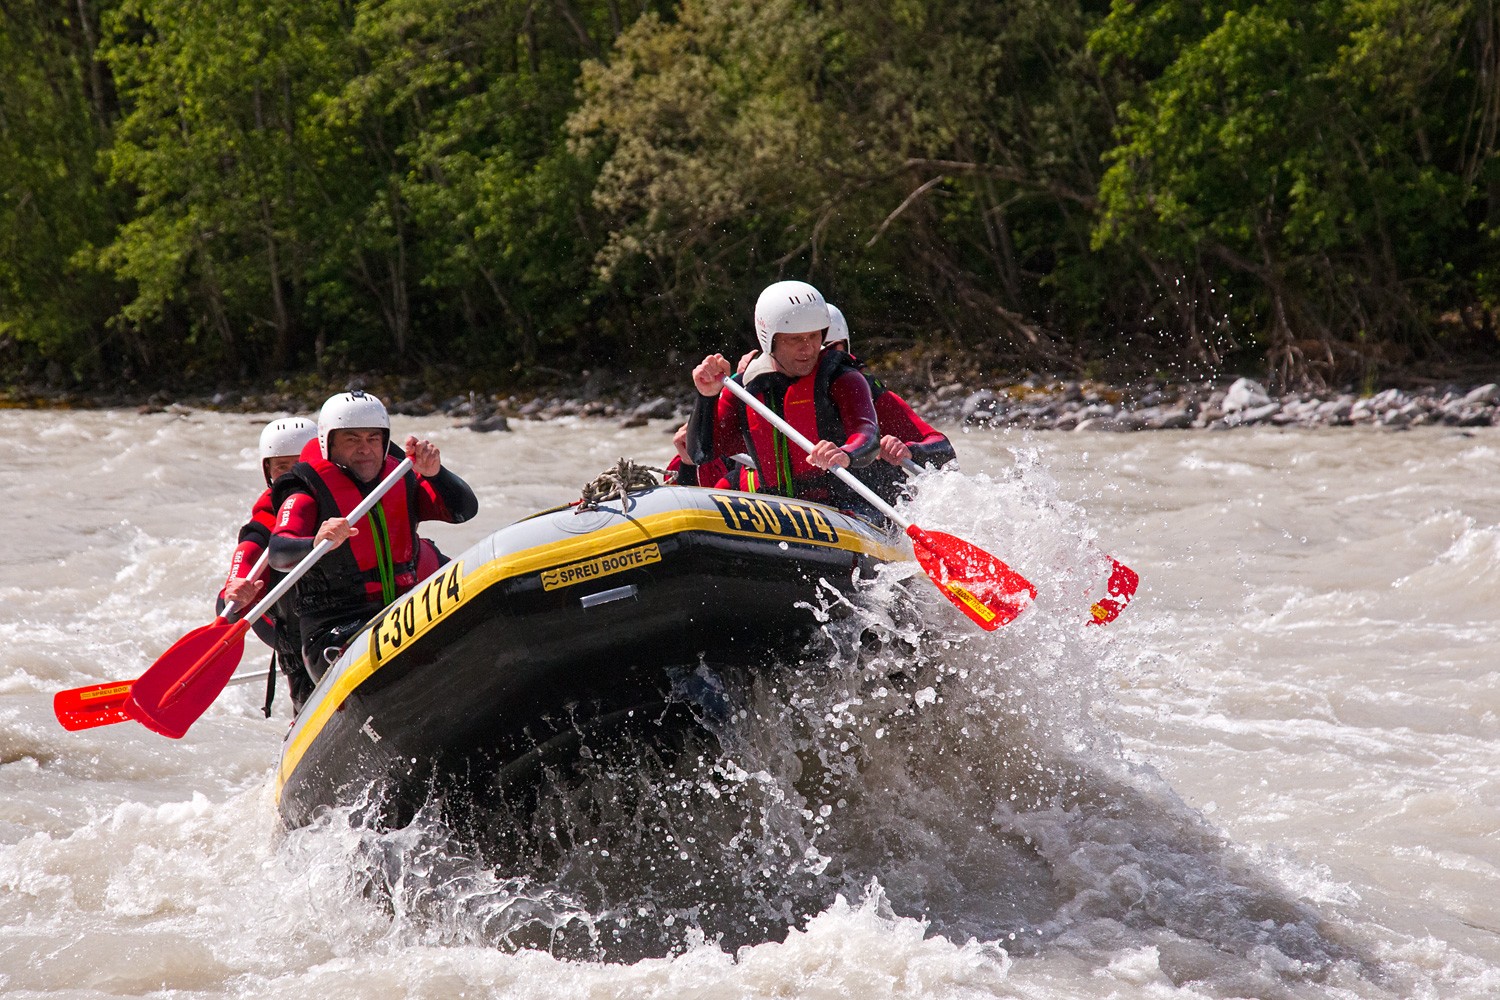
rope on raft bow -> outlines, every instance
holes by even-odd
[[[613,468],[606,470],[582,488],[580,509],[593,509],[606,502],[624,499],[631,492],[642,491],[659,487],[663,483],[656,477],[665,471],[661,469],[638,464],[628,459],[621,457]]]

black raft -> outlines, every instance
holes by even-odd
[[[361,631],[317,685],[284,742],[277,778],[278,809],[288,826],[306,825],[326,806],[376,804],[383,823],[403,824],[436,788],[491,786],[567,750],[577,734],[634,719],[657,718],[670,698],[670,669],[700,663],[752,666],[797,654],[813,630],[821,580],[845,593],[880,562],[907,558],[893,538],[860,519],[821,505],[754,494],[660,486],[613,501],[540,513],[495,532],[415,587]]]

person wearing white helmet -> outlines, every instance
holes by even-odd
[[[929,425],[902,397],[885,387],[879,380],[865,372],[870,385],[881,437],[879,456],[889,466],[898,468],[908,459],[920,465],[938,468],[957,458],[949,438]],[[862,372],[865,365],[852,354],[848,321],[842,311],[829,303],[830,325],[824,341],[826,347],[844,352]],[[908,480],[903,472],[877,466],[862,478],[888,502],[896,502]]]
[[[824,346],[839,346],[845,353],[849,353],[849,328],[847,320],[841,309],[832,303],[827,303],[830,323],[824,338]]]
[[[826,470],[836,466],[859,470],[875,459],[879,448],[878,427],[868,383],[843,352],[824,350],[823,339],[831,321],[823,294],[805,281],[779,281],[767,287],[758,298],[754,315],[755,333],[762,352],[741,375],[746,388],[817,444],[811,453],[804,452],[721,385],[732,369],[722,354],[709,355],[692,371],[699,398],[689,422],[687,449],[696,465],[747,450],[757,467],[745,471],[742,486],[862,510],[857,497]]]
[[[295,465],[303,448],[317,436],[317,426],[313,421],[299,417],[282,417],[268,423],[261,432],[258,451],[266,487],[252,506],[249,520],[240,528],[227,579],[217,599],[217,609],[220,614],[227,605],[242,610],[252,605],[279,574],[270,573],[251,579],[248,575],[269,543],[275,517],[270,488],[273,481]],[[287,677],[295,708],[299,707],[311,685],[302,666],[297,630],[285,602],[279,602],[277,608],[252,625],[256,634],[274,650],[276,660]],[[270,710],[275,674],[274,668],[268,682],[266,713]]]
[[[477,499],[468,484],[442,465],[439,449],[428,440],[407,436],[404,451],[413,463],[403,482],[390,489],[358,526],[346,518],[375,485],[397,466],[401,452],[390,446],[389,415],[379,399],[370,394],[355,390],[330,397],[319,413],[317,447],[306,446],[299,462],[273,485],[273,501],[278,512],[270,543],[272,568],[289,571],[320,542],[330,540],[334,547],[300,579],[293,591],[293,607],[302,629],[302,657],[313,680],[318,679],[345,643],[379,611],[416,584],[422,547],[416,528],[421,521],[463,522],[477,514]]]

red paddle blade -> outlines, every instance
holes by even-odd
[[[1133,570],[1111,557],[1111,573],[1106,583],[1106,596],[1092,605],[1089,625],[1106,625],[1114,621],[1128,606],[1138,587],[1139,575]]]
[[[75,731],[127,721],[131,717],[123,710],[133,682],[110,681],[85,687],[59,691],[54,697],[54,712],[59,722],[66,730]]]
[[[129,716],[157,733],[174,739],[182,737],[222,691],[237,667],[243,653],[243,640],[249,624],[244,621],[229,623],[221,620],[188,633],[163,654],[133,685],[124,707]]]
[[[1037,590],[1032,584],[994,556],[959,538],[940,532],[926,531],[913,525],[907,528],[919,564],[938,587],[959,609],[984,630],[991,631],[1012,621],[1034,600]]]

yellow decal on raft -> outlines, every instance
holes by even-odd
[[[371,631],[370,656],[377,663],[392,655],[405,644],[456,608],[463,600],[463,564],[459,562],[450,564],[428,579],[420,588],[393,605],[379,617]]]
[[[818,507],[757,497],[733,496],[711,494],[711,498],[718,507],[726,525],[736,531],[828,544],[837,544],[840,538],[837,531]]]
[[[967,607],[987,623],[993,620],[998,616],[986,606],[970,591],[958,583],[948,582],[944,584],[948,591],[959,599]]]
[[[1095,602],[1091,608],[1091,614],[1095,621],[1103,621],[1109,617],[1110,612],[1100,603]]]
[[[540,576],[544,591],[550,591],[574,585],[579,583],[660,562],[662,557],[658,545],[652,543],[608,555],[544,571]]]

